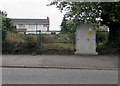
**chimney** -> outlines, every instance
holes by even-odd
[[[47,31],[49,31],[49,21],[50,21],[48,16],[47,18],[48,20]]]

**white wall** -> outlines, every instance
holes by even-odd
[[[42,25],[37,25],[37,30],[46,31],[47,31],[47,27],[45,27]]]
[[[43,27],[45,26],[39,24],[34,27],[36,28],[29,28],[29,24],[25,24],[25,28],[28,29],[25,31],[29,31],[25,33],[28,34],[30,33],[35,34],[37,33],[34,31],[38,30],[36,31],[40,30],[43,31],[47,31],[47,27]],[[18,28],[19,28],[17,24],[16,26]],[[34,32],[32,32],[32,31],[33,31]]]

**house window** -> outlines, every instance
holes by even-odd
[[[47,27],[47,25],[43,25],[43,27]]]
[[[28,28],[35,29],[35,25],[33,24],[32,24],[28,26],[30,27]]]
[[[24,24],[20,24],[19,23],[18,28],[25,28],[25,25]]]

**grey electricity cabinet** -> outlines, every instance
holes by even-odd
[[[90,55],[88,54],[93,55],[97,55],[96,48],[96,31],[94,29],[92,24],[81,24],[77,27],[76,32],[76,50],[75,54],[81,54]]]

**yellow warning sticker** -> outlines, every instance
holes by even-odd
[[[88,34],[90,37],[92,35],[92,31],[89,31]]]

